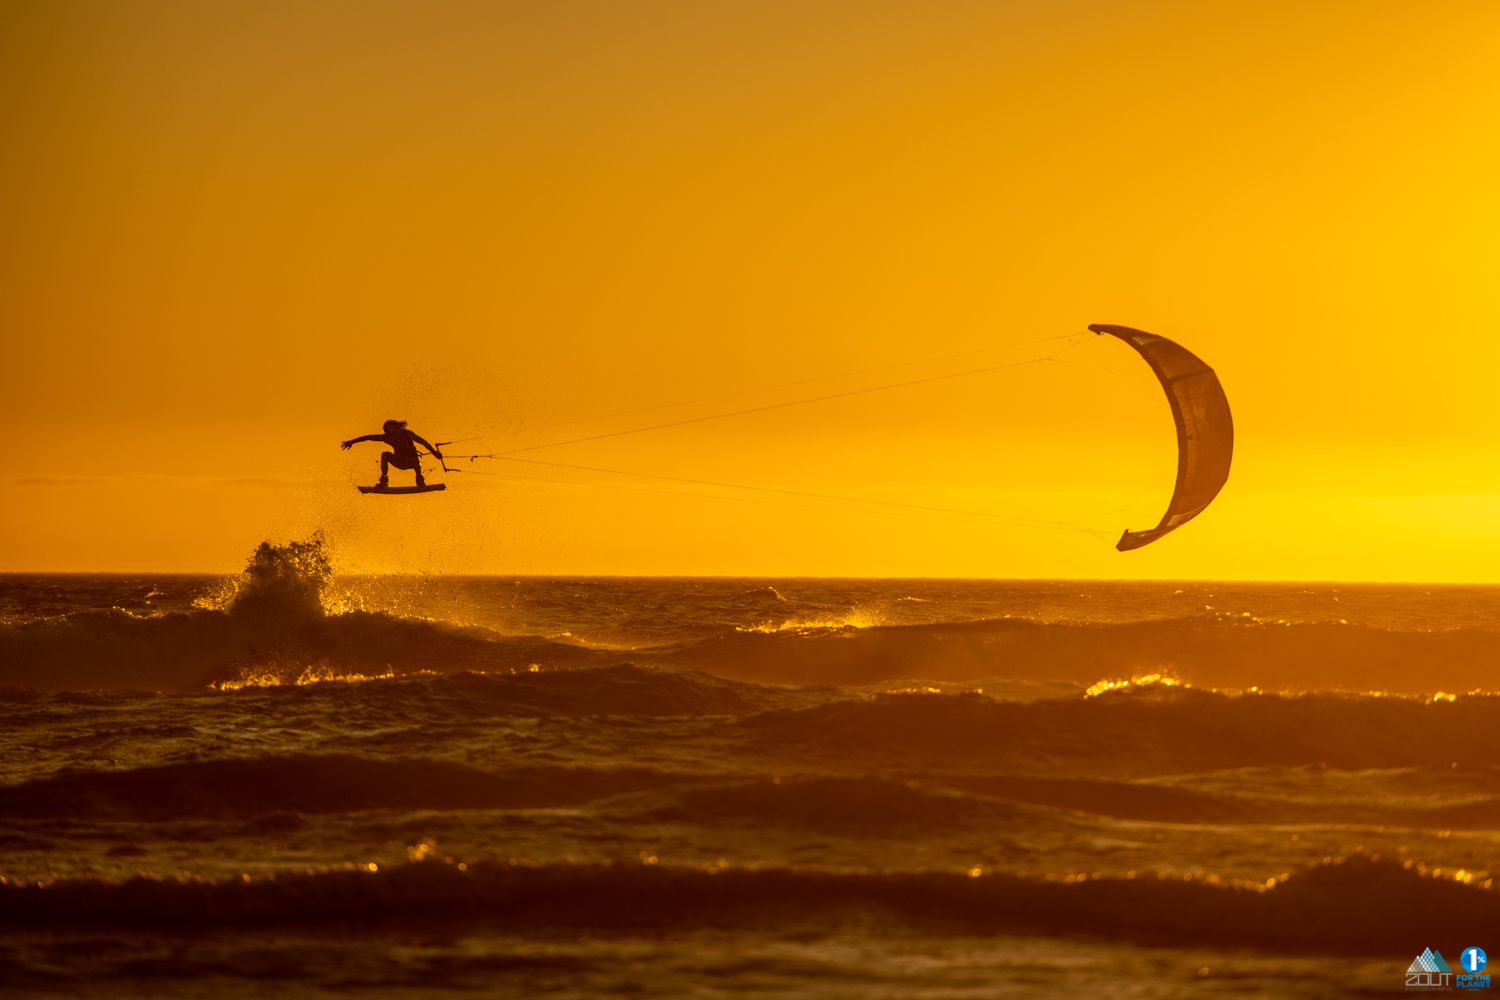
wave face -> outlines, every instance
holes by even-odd
[[[50,619],[0,626],[0,645],[5,665],[0,671],[0,683],[43,690],[127,689],[177,691],[199,690],[211,684],[284,683],[343,676],[461,670],[510,672],[541,664],[553,669],[590,665],[612,659],[589,649],[540,637],[507,637],[482,629],[358,610],[304,619],[268,620],[215,610],[197,610],[142,618],[122,609],[82,611]]]
[[[921,816],[929,833],[943,829],[955,803],[946,797],[916,800],[913,788],[1165,822],[1330,821],[1339,817],[1393,825],[1480,829],[1500,818],[1500,696],[1473,695],[1436,699],[1331,694],[1224,694],[1160,682],[1130,684],[1088,697],[1076,687],[1000,683],[985,694],[845,688],[766,688],[688,672],[625,666],[514,675],[452,674],[272,687],[164,698],[127,694],[28,694],[7,705],[10,785],[0,787],[0,814],[220,820],[287,810],[308,813],[387,809],[527,808],[568,806],[679,784],[693,794],[653,807],[697,817],[770,815],[781,809],[822,809],[839,818],[872,812],[874,829]],[[18,750],[50,739],[57,745],[47,755],[29,760]]]

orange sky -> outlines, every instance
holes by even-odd
[[[37,3],[0,10],[0,324],[8,376],[0,403],[16,451],[0,486],[0,570],[232,570],[258,541],[326,530],[347,569],[435,572],[1500,580],[1500,447],[1495,443],[1500,11],[1492,2],[1076,2],[416,3]],[[1038,356],[1035,346],[558,429],[561,421],[1083,331],[1088,322],[1126,323],[1178,340],[1217,368],[1236,414],[1237,454],[1229,487],[1193,525],[1132,554],[1078,531],[879,514],[852,504],[703,489],[617,476],[495,463],[470,468],[549,480],[454,474],[442,497],[360,497],[350,484],[373,481],[379,447],[336,448],[391,415],[436,441],[492,433],[487,451]],[[564,463],[1049,519],[1111,511],[1157,485],[1133,510],[1091,522],[1112,531],[1153,525],[1171,481],[1173,432],[1165,407],[1104,372],[1051,363],[528,454]],[[1076,350],[1096,364],[1129,360],[1123,345],[1093,341]]]

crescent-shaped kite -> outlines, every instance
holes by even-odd
[[[1116,546],[1122,552],[1145,546],[1200,514],[1218,494],[1228,479],[1233,451],[1233,425],[1228,401],[1213,369],[1196,356],[1171,340],[1129,327],[1092,323],[1088,328],[1097,334],[1110,334],[1130,345],[1142,355],[1162,384],[1176,423],[1179,451],[1176,485],[1168,508],[1156,527],[1141,531],[1125,531]]]

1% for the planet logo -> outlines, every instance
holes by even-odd
[[[1483,949],[1476,947],[1464,948],[1459,957],[1460,972],[1454,976],[1454,985],[1460,989],[1486,989],[1490,987],[1490,975],[1483,972],[1487,964],[1487,955]]]

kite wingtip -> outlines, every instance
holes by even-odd
[[[1087,325],[1089,330],[1099,335],[1108,334],[1123,338],[1132,338],[1138,336],[1145,336],[1160,339],[1145,331],[1136,328],[1115,324],[1096,323]]]

